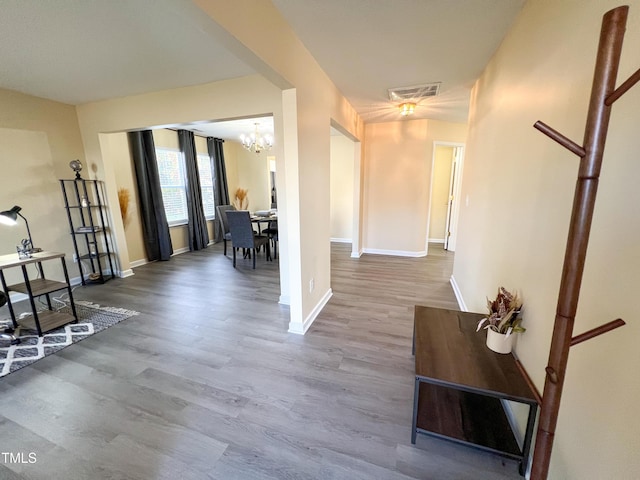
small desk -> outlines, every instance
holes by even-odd
[[[415,444],[417,432],[449,440],[520,461],[519,472],[524,475],[531,444],[538,404],[534,395],[517,366],[513,355],[496,354],[486,347],[484,332],[476,332],[477,322],[486,315],[416,305],[414,319],[415,386],[411,443]],[[528,420],[522,450],[518,445],[501,403],[503,399],[522,403],[529,406]]]
[[[68,323],[78,320],[67,270],[64,253],[50,252],[33,253],[31,258],[20,259],[17,253],[0,256],[0,280],[3,289],[7,294],[7,302],[14,328],[17,328],[19,324],[27,328],[36,330],[41,337],[46,332]],[[17,321],[9,293],[13,291],[28,295],[31,306],[32,315]],[[53,309],[49,294],[64,289],[68,289],[69,301],[73,316],[64,313],[58,312]],[[65,278],[65,282],[46,280],[42,262],[60,258]],[[23,275],[24,283],[8,286],[5,279],[4,270],[20,266]],[[48,310],[38,312],[35,303],[35,296],[46,295]],[[28,264],[36,264],[40,278],[30,279],[27,270]]]

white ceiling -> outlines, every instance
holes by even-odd
[[[212,21],[188,0],[1,0],[0,6],[0,87],[71,104],[76,104],[222,80],[256,73],[219,44],[210,33]],[[419,103],[414,117],[466,122],[470,89],[526,0],[272,0],[314,57],[366,122],[399,120],[396,105],[388,100],[386,89],[441,81],[441,95]],[[226,126],[225,122],[195,126],[204,134],[235,140],[241,131],[246,133],[247,120]],[[253,130],[253,120],[248,120],[249,131]],[[270,133],[265,122],[263,133]]]
[[[272,0],[310,52],[329,76],[366,122],[398,120],[398,108],[388,100],[387,89],[441,81],[440,95],[419,103],[414,117],[459,122],[467,122],[470,89],[497,48],[525,0]]]

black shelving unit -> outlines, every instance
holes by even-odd
[[[63,195],[76,257],[82,284],[93,283],[103,283],[110,278],[115,278],[115,273],[113,262],[113,253],[110,247],[109,238],[109,224],[108,226],[103,182],[96,180],[78,179],[59,179]],[[105,275],[105,269],[108,264],[110,275]]]

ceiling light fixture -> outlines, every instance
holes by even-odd
[[[257,154],[264,150],[270,150],[273,145],[273,138],[269,135],[261,136],[258,131],[259,123],[255,123],[255,132],[249,135],[242,134],[240,137],[242,145],[248,150],[253,152]]]
[[[408,103],[403,103],[399,105],[401,115],[404,116],[411,115],[415,112],[416,104],[411,102],[406,102]]]

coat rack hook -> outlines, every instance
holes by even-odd
[[[534,127],[567,149],[581,158],[585,156],[585,152],[584,148],[574,142],[549,126],[542,122],[538,120],[534,125]]]
[[[571,339],[570,346],[573,346],[590,339],[622,326],[626,324],[622,319],[617,319],[607,323],[576,336]]]
[[[637,83],[640,79],[640,68],[635,73],[631,75],[628,79],[615,90],[606,98],[605,103],[608,106],[610,106],[619,98]]]

